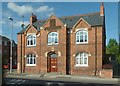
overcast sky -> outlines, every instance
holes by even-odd
[[[9,38],[11,34],[11,30],[12,26],[11,27],[11,22],[8,18],[8,17],[12,17],[13,19],[13,38],[17,44],[17,34],[21,29],[20,25],[21,27],[22,21],[23,21],[22,16],[24,16],[24,23],[25,25],[29,24],[29,18],[31,14],[32,13],[36,14],[38,18],[38,20],[49,18],[52,14],[56,15],[57,17],[64,16],[70,16],[74,15],[90,13],[95,12],[99,12],[100,10],[100,2],[88,2],[90,3],[84,2],[73,2],[75,3],[65,2],[61,3],[49,2],[45,3],[41,2],[16,2],[10,3],[6,2],[2,2],[2,21],[0,21],[0,25],[2,25],[2,35],[4,35],[8,37]],[[118,42],[118,3],[116,2],[106,2],[104,3],[105,7],[105,11],[106,25],[106,37],[107,37],[106,41],[108,44],[109,39],[112,38],[116,39]]]

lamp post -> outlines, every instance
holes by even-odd
[[[7,17],[12,21],[12,25],[11,34],[11,40],[10,53],[10,73],[12,73],[12,41],[13,29],[13,19],[11,17]]]

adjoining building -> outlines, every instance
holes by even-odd
[[[18,72],[21,73],[43,73],[56,72],[62,74],[84,75],[98,75],[100,71],[101,69],[102,71],[102,59],[104,58],[105,54],[105,44],[106,40],[105,25],[105,20],[104,7],[103,2],[100,7],[100,12],[85,14],[73,16],[57,17],[53,15],[49,18],[46,20],[38,20],[36,15],[32,14],[30,17],[30,24],[25,28],[21,30],[18,34],[18,61]]]
[[[10,48],[11,44],[10,39],[4,36],[1,36],[0,34],[0,39],[1,37],[0,41],[0,45],[1,51],[0,50],[2,58],[3,63],[2,61],[4,67],[6,65],[9,69],[10,63]],[[17,68],[16,64],[17,66],[17,45],[13,39],[12,44],[12,65],[16,66]]]

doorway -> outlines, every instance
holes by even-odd
[[[57,72],[58,67],[57,62],[58,59],[56,58],[58,57],[56,53],[52,53],[48,55],[47,60],[47,72]]]

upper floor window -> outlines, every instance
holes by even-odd
[[[88,54],[83,52],[81,52],[77,54],[76,57],[76,65],[74,66],[88,66]]]
[[[7,41],[4,41],[4,45],[7,46]]]
[[[54,44],[58,44],[58,33],[56,32],[52,32],[48,34],[48,44],[50,45]]]
[[[36,46],[36,35],[35,34],[31,34],[27,36],[27,46]]]
[[[80,30],[76,32],[76,42],[77,44],[82,43],[88,43],[88,31],[86,30]]]
[[[27,57],[27,66],[36,66],[36,55],[34,54],[28,54]]]

